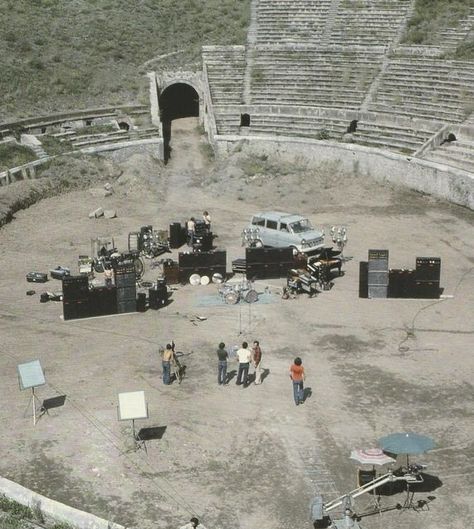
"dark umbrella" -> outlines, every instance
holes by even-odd
[[[380,439],[378,442],[383,451],[393,454],[407,454],[407,466],[408,464],[408,454],[420,454],[432,449],[436,446],[434,440],[426,436],[414,433],[405,432],[403,433],[397,433],[391,434]]]

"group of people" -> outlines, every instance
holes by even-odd
[[[262,382],[262,351],[259,341],[256,339],[250,349],[248,342],[244,341],[239,349],[236,351],[235,356],[238,363],[238,369],[236,381],[236,385],[247,387],[250,383],[250,379],[249,372],[251,363],[254,368],[254,384],[259,386]],[[185,367],[181,365],[175,352],[175,344],[172,342],[167,344],[165,349],[160,349],[162,361],[162,376],[164,385],[168,385],[172,383],[172,372],[176,380],[181,381]],[[305,371],[300,357],[296,357],[289,369],[289,376],[292,382],[295,405],[303,404],[305,399],[304,390]],[[227,385],[229,381],[227,372],[228,366],[228,361],[235,355],[229,353],[224,342],[218,344],[217,352],[217,381],[218,385]]]
[[[262,381],[262,351],[260,347],[259,341],[255,340],[250,350],[246,341],[243,342],[241,348],[236,351],[236,358],[239,364],[236,382],[236,385],[248,386],[250,380],[248,376],[251,362],[255,370],[255,375],[254,384],[259,385]],[[229,358],[229,354],[225,347],[225,343],[221,342],[218,347],[217,351],[218,365],[218,385],[225,385],[228,383],[227,376],[227,366]]]
[[[196,232],[196,221],[195,217],[190,217],[186,224],[187,240],[188,246],[193,246],[194,239]],[[207,231],[210,231],[211,223],[211,217],[208,211],[204,211],[202,215],[202,220],[204,224]]]

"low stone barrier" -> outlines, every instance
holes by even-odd
[[[0,477],[0,493],[5,495],[9,499],[36,510],[39,509],[45,518],[50,518],[55,521],[64,522],[70,525],[75,529],[126,529],[124,526],[98,517],[92,514],[79,510],[43,496],[5,478]]]

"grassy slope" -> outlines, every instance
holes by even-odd
[[[156,56],[183,49],[185,53],[171,57],[159,66],[173,67],[199,63],[201,44],[236,44],[245,42],[249,18],[249,0],[97,0],[1,0],[0,5],[0,19],[4,21],[0,38],[0,122],[10,118],[17,118],[75,108],[132,102],[148,103],[147,83],[141,74],[140,65]]]
[[[417,0],[414,15],[408,24],[407,30],[403,41],[409,44],[426,44],[431,45],[441,44],[438,40],[439,31],[446,28],[455,28],[461,19],[465,18],[468,14],[470,9],[474,7],[474,0]],[[474,54],[468,52],[473,48],[471,39],[471,45],[465,43],[459,47],[459,58],[474,58]]]

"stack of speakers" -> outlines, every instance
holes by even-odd
[[[166,280],[158,280],[156,286],[149,289],[149,308],[153,310],[157,310],[162,307],[166,305],[168,298],[168,292],[166,284]]]
[[[175,284],[179,284],[179,263],[171,259],[166,259],[163,264],[163,274],[166,281],[169,285]]]
[[[290,269],[294,267],[294,260],[293,249],[289,247],[287,248],[246,248],[246,256],[245,260],[246,274],[247,279],[266,279],[286,277]]]
[[[369,262],[360,262],[359,279],[359,297],[366,298],[386,297],[395,298],[407,298],[438,299],[441,293],[440,284],[441,261],[440,257],[416,257],[416,269],[394,269],[388,270],[388,250],[369,250]]]
[[[409,269],[391,269],[389,272],[389,276],[388,297],[393,298],[414,298],[415,281],[416,275],[415,270]]]
[[[388,294],[389,274],[389,254],[388,250],[372,250],[374,249],[368,251],[368,278],[367,282],[368,286],[368,298],[387,298]]]
[[[62,280],[63,302],[63,310],[64,320],[68,320],[82,318],[90,317],[91,315],[89,300],[89,283],[87,275],[80,275],[78,276],[65,276]]]
[[[217,250],[213,251],[195,253],[187,252],[179,252],[179,281],[183,284],[188,282],[191,275],[194,274],[205,275],[210,278],[216,273],[221,274],[224,278],[226,275],[226,268],[227,252],[224,250]]]
[[[110,287],[95,287],[89,291],[89,296],[90,316],[99,316],[116,314],[118,309],[117,304],[117,289],[114,285]]]
[[[115,283],[117,291],[117,312],[120,313],[136,312],[136,276],[134,264],[132,260],[123,261],[116,266],[114,270],[115,276]]]
[[[187,237],[186,230],[180,222],[174,222],[170,225],[169,232],[170,236],[169,241],[171,249],[175,249],[179,248],[186,243]]]
[[[146,306],[147,296],[145,292],[138,292],[137,295],[136,308],[137,312],[145,312],[146,310]]]
[[[416,257],[415,297],[429,299],[437,299],[440,295],[440,283],[441,261],[440,257]]]

